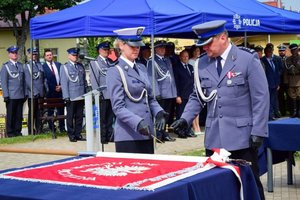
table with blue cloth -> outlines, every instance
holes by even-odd
[[[97,199],[106,199],[123,200],[128,199],[159,200],[163,199],[182,200],[195,200],[199,199],[220,200],[236,200],[240,199],[240,184],[237,178],[232,171],[222,168],[214,168],[207,171],[185,178],[162,187],[158,188],[153,191],[129,190],[121,189],[117,190],[105,189],[101,189],[89,187],[84,187],[46,183],[5,179],[0,179],[0,200],[10,199],[41,199],[45,200],[62,199],[79,199],[77,200],[86,199],[90,200]],[[241,178],[243,183],[244,199],[249,200],[259,199],[259,195],[252,172],[249,166],[240,166]],[[29,166],[31,167],[35,167],[52,164],[53,162],[37,165]],[[0,173],[12,171],[17,169],[8,169],[0,172]],[[63,162],[70,159],[55,161],[56,162]]]
[[[292,176],[292,172],[293,152],[299,150],[300,150],[300,118],[288,118],[269,122],[269,137],[265,139],[265,146],[267,149],[268,181],[268,192],[273,192],[273,171],[272,164],[274,163],[273,159],[276,157],[276,153],[281,152],[288,152],[286,157],[287,163],[287,176],[288,184],[293,184]]]

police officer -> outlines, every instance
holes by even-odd
[[[165,57],[167,42],[163,40],[159,40],[154,43],[154,49],[155,53],[154,58],[154,73],[155,95],[157,100],[160,105],[166,112],[170,113],[175,105],[177,94],[175,80],[171,60],[167,57]],[[159,140],[166,141],[175,141],[175,138],[172,138],[165,130],[157,131],[157,136]],[[147,68],[150,82],[153,83],[152,66],[152,61],[150,58],[147,64]]]
[[[19,48],[16,46],[11,46],[7,49],[9,60],[2,65],[1,72],[1,83],[4,100],[6,104],[6,129],[8,137],[21,136],[23,111],[23,105],[27,98],[27,93],[25,89],[25,81],[23,64],[18,61],[18,52]]]
[[[198,36],[199,40],[197,45],[202,46],[206,53],[202,55],[196,63],[199,68],[195,67],[194,73],[199,76],[199,79],[195,79],[197,87],[191,95],[183,113],[180,119],[172,124],[175,130],[182,130],[191,124],[193,119],[201,111],[206,101],[208,109],[205,132],[205,146],[207,156],[211,156],[213,148],[224,148],[231,153],[230,158],[237,159],[242,159],[252,162],[251,166],[260,192],[261,199],[264,199],[264,193],[262,185],[259,179],[258,159],[257,150],[262,143],[264,137],[268,137],[267,126],[268,122],[269,96],[266,77],[257,55],[254,51],[247,48],[239,48],[229,42],[224,20],[217,20],[197,25],[192,28]]]
[[[291,102],[292,102],[289,96],[288,95],[287,90],[288,90],[287,86],[284,82],[284,74],[286,69],[285,65],[286,59],[286,49],[287,47],[283,44],[281,44],[277,46],[278,50],[278,54],[282,61],[283,67],[282,72],[280,75],[280,87],[278,91],[278,100],[280,113],[284,116],[286,115],[286,112],[290,106]]]
[[[138,27],[134,28],[127,28],[113,31],[118,35],[115,43],[122,53],[118,60],[118,64],[108,69],[107,76],[107,82],[108,92],[111,99],[113,110],[116,116],[114,140],[115,140],[116,152],[143,153],[154,153],[153,141],[152,137],[154,132],[153,127],[153,116],[156,120],[156,126],[158,130],[163,129],[166,121],[165,116],[166,114],[154,98],[151,85],[147,76],[147,73],[144,65],[135,62],[135,60],[138,56],[140,47],[144,45],[141,37],[144,27]]]
[[[38,59],[39,51],[37,48],[29,49],[31,48],[27,49],[29,59],[31,59],[25,64],[24,68],[25,76],[26,88],[28,95],[29,99],[28,100],[28,133],[31,134],[31,123],[32,125],[31,119],[33,118],[34,129],[34,133],[40,133],[40,129],[41,125],[40,116],[38,105],[38,99],[43,98],[45,93],[46,84],[44,75],[44,71],[42,65],[39,61]],[[33,101],[33,111],[32,113],[31,106],[31,101]],[[33,90],[33,94],[31,91],[31,87],[32,86]],[[31,81],[32,81],[32,85],[31,85]]]
[[[110,49],[110,44],[107,40],[97,45],[96,49],[99,55],[95,61],[90,61],[90,79],[93,90],[99,89],[101,93],[100,100],[100,104],[101,136],[101,143],[106,144],[113,141],[113,124],[114,116],[111,105],[110,99],[107,91],[106,80],[106,74],[112,60],[108,58]]]
[[[151,55],[151,48],[149,43],[146,43],[144,47],[143,45],[140,49],[139,57],[137,58],[137,62],[138,62],[146,66],[147,66],[147,63]]]
[[[260,45],[258,45],[254,47],[255,53],[256,51],[261,62],[263,68],[265,71],[265,67],[264,64],[261,59],[263,56],[263,50],[264,48]]]
[[[299,49],[297,44],[291,44],[289,47],[290,50],[292,55],[287,58],[285,63],[286,67],[285,73],[284,76],[284,80],[287,85],[288,89],[288,94],[291,99],[292,99],[293,111],[291,116],[294,117],[300,117],[300,60]]]
[[[68,56],[69,61],[63,65],[60,69],[61,83],[63,98],[65,100],[67,109],[67,131],[69,138],[70,142],[84,141],[86,139],[81,135],[83,120],[84,100],[80,98],[86,91],[87,82],[86,81],[85,69],[81,63],[77,62],[78,58],[79,50],[78,48],[71,48],[67,50]],[[79,97],[79,100],[75,99]]]

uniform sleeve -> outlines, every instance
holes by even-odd
[[[65,65],[61,65],[60,68],[60,79],[63,97],[63,99],[65,99],[70,98],[69,91],[69,80],[66,74],[65,70],[66,66]]]
[[[25,94],[28,94],[28,90],[27,92],[28,89],[30,92],[31,88],[31,76],[28,68],[28,64],[24,64],[24,68],[25,82]]]
[[[7,70],[5,66],[6,65],[2,65],[1,72],[1,84],[3,95],[3,97],[9,97],[8,84],[8,75]]]
[[[253,124],[252,133],[250,134],[263,137],[267,137],[268,135],[268,127],[269,105],[269,98],[268,85],[266,77],[257,54],[252,54],[252,59],[249,59],[249,62],[247,67],[248,71],[248,78],[250,94],[252,106]]]
[[[155,94],[153,95],[157,96],[160,96],[161,95],[158,87],[158,83],[155,75],[155,71],[154,73],[154,77],[153,75],[152,71],[153,71],[152,61],[148,61],[147,64],[147,70],[150,83],[152,86],[153,89],[155,87],[155,92],[154,90]],[[154,87],[153,86],[154,83]],[[154,81],[153,79],[154,78]]]
[[[97,81],[98,77],[97,76],[98,72],[96,68],[97,67],[94,67],[97,61],[91,61],[89,65],[90,69],[90,73],[89,75],[93,91],[94,90],[99,88],[99,85]]]

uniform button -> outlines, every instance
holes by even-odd
[[[149,111],[146,111],[147,114]]]
[[[223,106],[221,105],[217,106],[220,108]]]
[[[224,116],[221,114],[218,116],[221,118]]]
[[[218,87],[219,88],[221,88],[220,84]]]
[[[219,100],[221,97],[222,96],[218,96]]]

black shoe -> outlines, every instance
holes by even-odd
[[[69,141],[72,142],[77,142],[77,139],[74,137],[69,137]]]
[[[163,138],[163,141],[169,141],[173,142],[177,140],[176,139],[172,137],[168,136],[167,136]]]
[[[198,136],[192,133],[187,133],[186,136],[189,137],[196,137]]]
[[[186,139],[187,137],[187,136],[182,134],[178,134],[178,138],[181,138]]]
[[[86,137],[85,139],[82,135],[77,136],[75,137],[77,141],[86,141]]]
[[[64,129],[60,129],[60,132],[66,132],[66,130]]]

